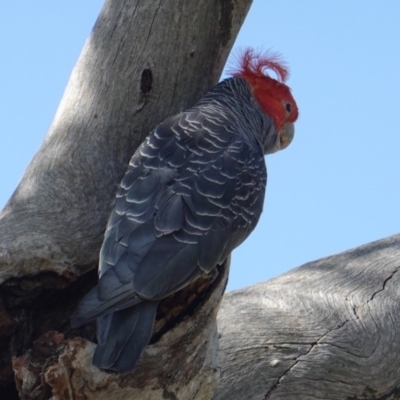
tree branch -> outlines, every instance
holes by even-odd
[[[54,271],[60,274],[69,267],[79,275],[96,262],[106,222],[116,190],[134,151],[151,129],[167,117],[191,105],[217,83],[231,47],[250,5],[250,1],[202,0],[194,3],[175,0],[152,2],[127,0],[115,2],[107,0],[74,69],[55,118],[41,147],[28,167],[17,189],[0,215],[0,282],[12,277],[45,271]]]
[[[218,316],[218,325],[220,336],[219,360],[221,368],[221,384],[214,399],[288,399],[390,399],[400,398],[400,379],[397,372],[400,368],[400,317],[399,308],[400,288],[400,234],[337,255],[312,262],[269,281],[225,295]]]
[[[18,187],[0,215],[0,299],[4,300],[0,307],[0,398],[12,399],[13,375],[10,358],[15,355],[14,363],[20,395],[25,399],[46,397],[46,393],[59,391],[51,382],[52,371],[70,371],[62,362],[64,349],[84,347],[88,353],[92,345],[72,336],[79,335],[94,341],[93,325],[73,332],[69,326],[69,317],[82,296],[95,282],[95,273],[83,274],[96,267],[106,222],[118,185],[137,146],[154,127],[168,116],[191,105],[216,84],[239,29],[250,6],[251,0],[150,1],[138,0],[107,0],[75,67],[50,129],[41,147],[28,167]],[[190,398],[210,392],[217,382],[216,363],[215,316],[227,277],[226,265],[215,280],[215,295],[205,289],[214,283],[198,282],[192,289],[196,295],[183,303],[184,307],[172,314],[167,307],[157,316],[160,327],[154,345],[166,352],[163,357],[179,360],[183,355],[210,354],[186,365],[197,365],[187,372],[186,379],[193,392]],[[173,335],[177,343],[187,337],[190,321],[197,321],[198,315],[209,315],[210,321],[206,323],[201,320],[196,334],[187,339],[187,345],[168,349],[166,336]],[[43,373],[34,388],[22,377],[30,377],[31,362]],[[43,351],[43,343],[54,344],[53,363],[48,363],[45,356],[37,363]],[[151,382],[171,394],[182,390],[161,379]],[[153,363],[152,377],[162,373],[164,365]],[[190,383],[196,369],[202,377]],[[146,354],[143,362],[152,357]],[[74,394],[75,385],[69,386]],[[64,365],[60,370],[55,365]]]

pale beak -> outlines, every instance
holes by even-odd
[[[282,150],[289,146],[293,139],[294,135],[294,124],[292,123],[286,123],[278,134],[280,143],[280,149],[278,150]]]
[[[289,145],[292,141],[294,136],[294,124],[292,123],[286,123],[283,127],[278,133],[276,141],[273,146],[269,147],[266,152],[265,150],[263,154],[271,154],[284,149],[289,146]]]

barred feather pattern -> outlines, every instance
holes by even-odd
[[[97,318],[98,345],[92,362],[99,367],[123,373],[133,369],[143,349],[150,339],[158,302],[187,285],[202,275],[209,273],[246,239],[258,222],[262,211],[267,177],[264,152],[277,141],[277,133],[269,117],[263,113],[253,98],[250,87],[244,79],[234,77],[220,83],[193,107],[167,119],[152,132],[135,152],[120,186],[108,223],[100,256],[99,283],[84,299],[72,319],[73,326],[79,326]]]

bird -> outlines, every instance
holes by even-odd
[[[134,153],[117,192],[113,208],[109,217],[99,258],[99,282],[84,298],[71,318],[71,327],[78,327],[96,319],[98,343],[93,355],[92,364],[101,369],[121,374],[133,371],[143,350],[150,341],[159,302],[200,278],[211,274],[254,230],[262,213],[267,179],[267,172],[264,156],[287,148],[294,136],[294,123],[300,114],[290,89],[285,83],[288,77],[288,68],[279,55],[246,47],[238,57],[236,66],[230,70],[230,77],[218,84],[192,107],[167,118],[152,131]]]

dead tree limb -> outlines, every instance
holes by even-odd
[[[221,368],[221,383],[214,400],[271,399],[287,400],[346,399],[400,399],[400,311],[400,234],[337,255],[312,262],[269,281],[225,295],[218,315],[218,328],[221,336],[220,341],[219,359]]]
[[[250,0],[186,1],[107,0],[74,70],[48,135],[0,217],[0,398],[9,399],[125,399],[210,399],[219,379],[215,318],[228,274],[228,262],[219,268],[219,273],[209,281],[200,281],[166,301],[160,308],[153,338],[134,374],[122,376],[105,374],[90,365],[94,336],[93,325],[74,331],[69,328],[69,317],[79,300],[95,282],[98,253],[113,197],[131,155],[147,133],[164,118],[192,104],[216,83],[236,35],[250,5]],[[225,296],[219,315],[221,381],[214,399],[400,399],[399,312],[400,235],[331,257],[308,264],[273,280]]]
[[[82,339],[72,339],[76,334],[93,340],[93,326],[72,332],[68,325],[69,316],[82,296],[95,282],[95,273],[82,274],[95,268],[106,222],[116,190],[134,150],[152,128],[168,116],[193,104],[217,82],[235,38],[250,6],[251,0],[148,1],[140,0],[107,0],[75,67],[51,127],[41,147],[28,167],[18,187],[0,215],[0,398],[10,399],[14,396],[11,357],[16,356],[13,363],[21,396],[26,399],[44,398],[52,391],[56,399],[60,389],[68,399],[75,395],[73,383],[57,389],[51,382],[56,374],[71,375],[71,364],[61,362],[65,349],[75,349],[82,345]],[[153,338],[165,351],[168,332],[178,344],[179,338],[186,344],[169,349],[169,356],[182,361],[184,352],[201,355],[196,362],[185,359],[188,367],[185,377],[188,389],[183,398],[200,398],[215,387],[217,380],[216,362],[215,315],[225,285],[227,270],[226,265],[212,283],[220,298],[208,291],[206,283],[200,282],[194,289],[197,298],[184,297],[180,308],[158,315],[158,337]],[[160,386],[160,392],[179,394],[172,377],[162,373],[164,366],[161,361],[157,366],[160,377],[153,371],[152,385]],[[210,323],[201,323],[202,332],[193,333],[182,320],[186,318],[196,320],[201,315],[210,315]],[[36,379],[30,374],[33,363],[36,369]],[[43,356],[48,350],[50,355],[48,360]],[[81,385],[86,385],[81,373]],[[24,380],[24,372],[31,381]]]

